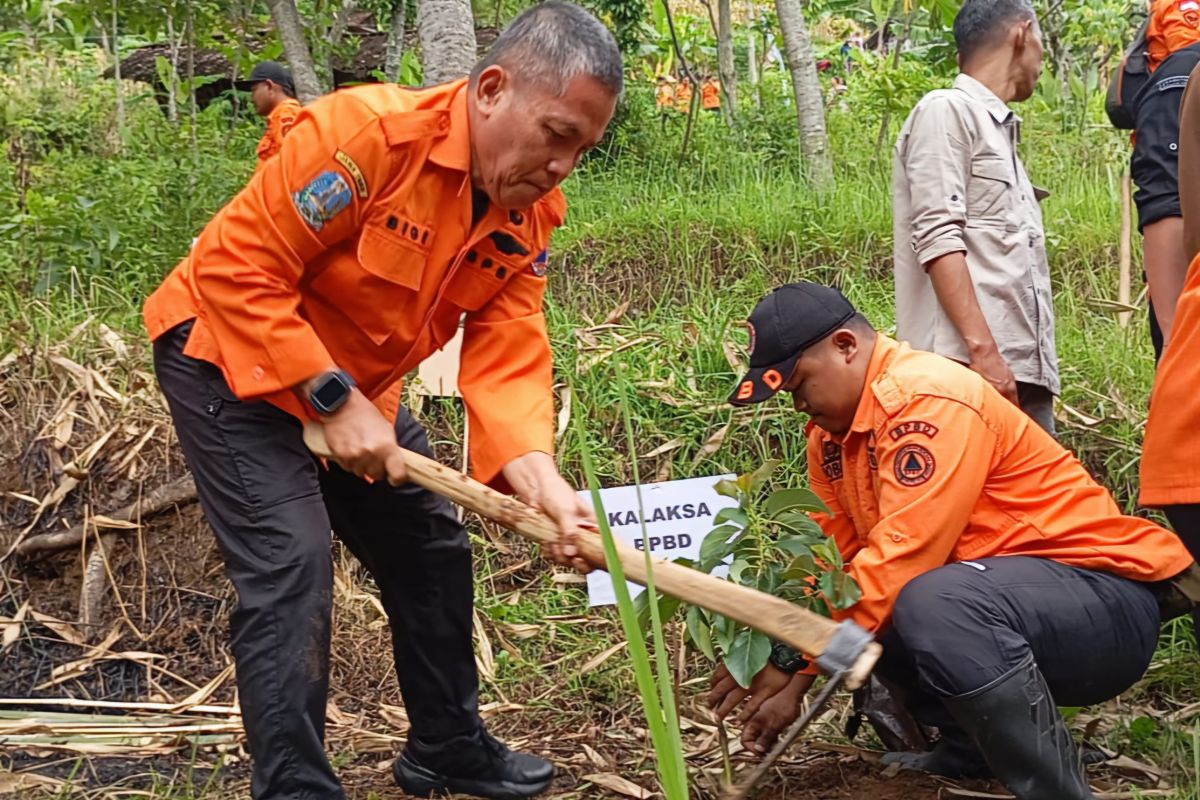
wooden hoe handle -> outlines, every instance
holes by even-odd
[[[657,590],[683,601],[729,617],[809,655],[818,656],[824,653],[838,626],[835,622],[769,594],[739,585],[663,559],[656,559],[652,567]],[[561,538],[557,525],[543,513],[511,497],[495,491],[472,479],[429,458],[402,448],[409,479],[414,483],[542,545],[552,545]],[[622,566],[628,579],[643,586],[647,583],[644,553],[616,538],[615,542]],[[858,658],[845,681],[847,688],[855,689],[864,683],[882,652],[879,644],[872,641]],[[581,532],[576,538],[581,557],[594,568],[606,569],[606,559],[600,535]],[[311,452],[320,457],[333,458],[320,423],[308,423],[304,430],[304,441]]]

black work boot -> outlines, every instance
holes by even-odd
[[[917,770],[956,779],[963,778],[977,779],[991,777],[992,773],[982,755],[966,733],[955,727],[940,728],[941,737],[929,752],[911,751],[889,752],[882,755],[881,762],[886,765],[897,764],[904,769]]]
[[[411,737],[402,755],[394,762],[393,773],[397,784],[407,793],[416,797],[429,797],[446,794],[460,794],[495,800],[521,800],[537,795],[546,789],[553,780],[555,769],[551,762],[528,754],[513,752],[481,728],[477,732],[430,744]]]
[[[1094,800],[1073,740],[1053,700],[1045,679],[1030,656],[1019,665],[986,686],[966,694],[944,699],[947,709],[963,729],[970,735],[995,776],[1020,800]]]

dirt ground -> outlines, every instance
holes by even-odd
[[[0,727],[0,742],[34,712],[94,712],[96,705],[37,707],[32,699],[174,704],[199,702],[225,711],[220,720],[237,728],[236,688],[228,645],[228,616],[235,600],[211,535],[195,502],[171,507],[130,527],[91,527],[87,542],[59,551],[24,556],[9,552],[19,541],[111,514],[134,499],[185,474],[164,410],[140,358],[86,360],[97,367],[64,366],[52,353],[31,353],[0,367]],[[476,619],[478,658],[483,667],[505,657],[522,666],[500,681],[483,676],[488,728],[510,745],[554,760],[561,774],[546,797],[561,800],[637,797],[601,786],[625,779],[646,790],[656,785],[642,709],[616,649],[584,669],[622,638],[614,618],[582,608],[575,586],[555,584],[528,546],[475,528],[481,601],[493,604],[494,615],[481,610]],[[335,628],[327,738],[334,763],[352,798],[394,800],[404,797],[392,784],[390,762],[403,745],[407,724],[392,667],[390,637],[380,604],[361,568],[335,544]],[[6,773],[30,770],[50,782],[70,780],[92,798],[138,795],[215,800],[248,797],[249,761],[234,732],[225,743],[194,748],[185,741],[97,756],[68,736],[51,747],[0,747],[0,796],[5,794]],[[956,796],[952,783],[914,774],[888,775],[859,750],[826,751],[819,743],[837,741],[844,705],[841,700],[754,795],[761,800],[916,800]],[[688,759],[697,782],[696,800],[716,797],[722,770],[717,730],[698,703],[707,666],[697,659],[679,670],[691,685],[680,693]],[[554,607],[554,592],[565,598],[553,616],[508,623],[505,611],[523,603],[539,615]],[[455,431],[427,416],[444,459],[453,463]],[[85,614],[83,596],[97,588],[98,606]],[[69,796],[52,788],[40,796]]]

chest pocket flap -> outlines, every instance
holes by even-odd
[[[1012,208],[1010,194],[1015,184],[1015,177],[1010,159],[998,154],[985,153],[973,158],[971,165],[971,179],[968,186],[967,225],[980,224],[991,226],[1008,224]]]
[[[415,291],[419,289],[434,235],[430,227],[404,220],[393,214],[388,214],[370,222],[363,229],[357,246],[357,258],[363,269],[377,277]]]
[[[1003,182],[1007,185],[1012,185],[1014,181],[1012,169],[1009,159],[997,154],[983,154],[973,159],[971,166],[971,176]]]
[[[326,266],[312,278],[310,288],[338,308],[376,344],[380,345],[396,332],[412,314],[427,263],[427,255],[418,248],[404,242],[399,233],[401,227],[389,228],[386,215],[381,222],[370,221],[365,225],[354,252],[338,252],[330,257]]]
[[[530,269],[533,261],[537,255],[530,244],[512,230],[502,229],[491,234],[480,241],[467,252],[447,287],[445,294],[446,299],[466,311],[478,310],[499,293],[504,286],[519,272]]]

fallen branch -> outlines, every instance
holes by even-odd
[[[143,495],[136,501],[108,515],[94,518],[88,523],[78,525],[63,531],[57,531],[30,536],[17,546],[16,552],[23,556],[28,556],[61,550],[78,546],[84,539],[86,532],[85,524],[103,528],[111,527],[114,532],[136,529],[136,525],[111,525],[107,523],[126,523],[161,512],[175,506],[196,501],[195,483],[189,474],[174,481],[159,487]]]

